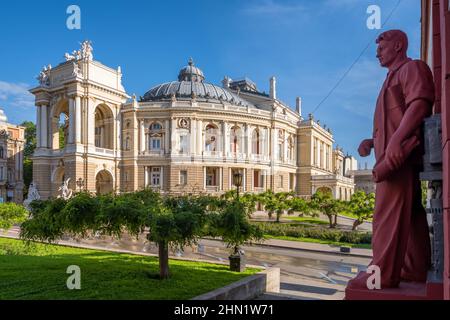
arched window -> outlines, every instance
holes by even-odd
[[[260,145],[261,144],[260,139],[260,134],[258,129],[255,129],[252,134],[252,153],[257,155],[261,154],[261,150]]]
[[[154,123],[152,123],[150,127],[151,132],[152,131],[161,130],[162,128],[161,124],[156,122]]]
[[[288,142],[288,150],[287,148],[288,155],[288,159],[290,160],[294,160],[294,152],[295,148],[294,144],[294,140],[291,135],[288,139],[287,144]]]
[[[48,131],[46,135],[41,137],[41,147],[49,147],[54,150],[63,149],[69,142],[69,100],[63,99],[56,104],[51,108],[47,123]]]
[[[233,153],[239,153],[240,151],[241,130],[238,126],[237,126],[233,126],[231,129],[230,134],[230,151]]]
[[[208,151],[213,152],[218,151],[217,149],[218,143],[217,128],[215,125],[209,124],[206,126],[205,133],[205,151]]]
[[[125,150],[130,150],[130,137],[127,136],[125,140]]]
[[[149,127],[149,132],[146,136],[147,146],[147,150],[154,151],[161,151],[163,147],[163,133],[161,132],[162,128],[161,124],[157,122],[153,122]]]
[[[99,105],[95,111],[95,146],[101,148],[109,149],[113,149],[113,134],[114,130],[113,127],[114,123],[114,119],[113,114],[109,107],[105,105]]]

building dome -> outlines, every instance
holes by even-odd
[[[8,121],[8,119],[5,113],[4,114],[4,110],[0,107],[0,123],[7,123]]]
[[[178,76],[178,81],[167,82],[158,85],[152,88],[145,94],[141,100],[143,102],[169,100],[175,97],[178,99],[183,100],[196,99],[197,101],[214,102],[226,101],[228,103],[240,106],[247,106],[254,107],[253,104],[241,98],[234,93],[224,88],[205,82],[205,78],[202,70],[195,66],[191,58],[188,65],[181,69]]]
[[[190,58],[187,66],[186,66],[180,70],[178,78],[178,81],[186,81],[199,82],[203,82],[205,78],[203,72],[198,68],[194,66],[193,60],[194,59]]]

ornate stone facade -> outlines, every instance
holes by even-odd
[[[276,191],[294,191],[301,196],[309,196],[315,191],[311,181],[311,171],[332,176],[331,188],[337,180],[331,159],[333,139],[331,133],[301,117],[301,99],[297,100],[297,112],[276,98],[276,81],[272,77],[270,94],[260,93],[254,83],[247,79],[234,81],[226,77],[222,88],[206,82],[204,74],[192,61],[180,71],[177,80],[155,86],[139,99],[127,95],[121,83],[121,71],[109,68],[94,60],[89,43],[89,55],[75,51],[72,55],[66,54],[67,61],[45,71],[46,79],[30,91],[36,96],[38,147],[34,156],[33,178],[43,198],[57,196],[59,186],[70,177],[69,186],[72,190],[84,189],[100,192],[126,192],[151,187],[168,193],[185,194],[204,192],[220,193],[233,189],[233,174],[240,171],[243,175],[243,191],[258,192],[270,189]],[[312,170],[310,143],[311,136],[317,136],[328,144],[328,165],[319,170]],[[352,184],[349,180],[347,186],[351,189]],[[64,139],[64,147],[59,146]]]
[[[22,203],[23,199],[23,189],[24,185],[23,180],[23,153],[25,140],[24,135],[25,128],[20,126],[14,125],[7,122],[7,119],[2,109],[0,109],[0,202],[11,202]]]

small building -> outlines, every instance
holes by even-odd
[[[23,153],[25,141],[24,134],[26,128],[9,123],[3,109],[0,108],[0,203],[7,202],[11,202],[22,203],[23,199],[23,189],[24,185],[23,180]]]
[[[376,184],[373,180],[372,170],[366,168],[366,169],[353,170],[348,173],[353,177],[355,185],[355,191],[363,191],[368,194],[369,193],[374,193],[376,188]]]

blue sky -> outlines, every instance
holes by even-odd
[[[0,5],[0,103],[12,123],[19,123],[25,120],[35,120],[33,97],[26,91],[37,84],[35,78],[43,65],[62,63],[64,53],[78,49],[81,40],[90,39],[93,43],[95,59],[111,67],[122,66],[124,86],[129,94],[143,95],[148,89],[159,83],[176,79],[179,70],[191,56],[204,73],[208,82],[219,84],[224,75],[236,78],[246,76],[256,82],[259,89],[268,92],[269,78],[273,75],[277,77],[278,98],[291,106],[295,106],[295,96],[301,96],[303,101],[303,115],[307,116],[326,95],[370,41],[371,45],[342,83],[315,113],[315,117],[332,129],[337,144],[355,156],[360,140],[371,135],[373,111],[378,92],[387,72],[379,66],[375,56],[376,45],[373,40],[383,30],[369,30],[366,25],[368,5],[380,5],[383,23],[398,0],[258,0],[124,1],[2,1]],[[420,0],[403,0],[384,29],[400,28],[409,34],[410,42],[409,56],[419,58],[420,40]],[[66,25],[66,9],[71,3],[81,7],[81,30],[67,30]],[[361,160],[372,165],[373,158]]]

